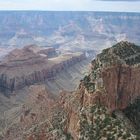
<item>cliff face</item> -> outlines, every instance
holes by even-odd
[[[140,48],[137,46],[133,44],[126,42],[121,42],[110,48],[105,50],[100,54],[97,57],[92,63],[92,67],[91,74],[84,79],[84,84],[87,90],[91,93],[101,92],[103,96],[98,95],[101,98],[100,101],[103,105],[107,106],[110,111],[112,111],[118,109],[123,109],[127,107],[129,103],[131,103],[137,98],[140,96],[140,87],[139,85],[140,81],[138,77],[139,77],[140,67],[139,65],[140,61]],[[106,99],[102,100],[102,96],[105,98]]]
[[[8,93],[12,92],[15,90],[20,89],[26,86],[32,85],[32,84],[40,82],[44,82],[46,80],[53,79],[56,75],[58,73],[85,59],[85,55],[81,53],[65,54],[67,55],[54,56],[55,52],[54,49],[48,48],[49,49],[40,50],[40,48],[35,47],[34,51],[31,46],[28,47],[26,47],[21,50],[16,49],[7,56],[5,58],[1,63],[0,66],[0,87],[1,91]],[[51,57],[53,54],[53,58]]]
[[[139,65],[140,61],[140,50],[139,46],[126,42],[121,42],[110,48],[105,50],[100,54],[97,57],[92,63],[92,68],[91,73],[82,80],[78,90],[72,97],[70,101],[67,106],[71,112],[69,118],[69,128],[68,130],[75,139],[83,139],[87,138],[92,139],[102,139],[106,138],[119,139],[126,139],[130,136],[133,140],[137,138],[128,131],[131,128],[128,128],[130,124],[139,128],[139,125],[135,125],[140,122],[138,118],[139,107],[139,103],[140,91],[140,85],[139,87],[140,82],[139,77],[140,69]],[[116,116],[116,119],[110,116],[112,113],[119,110],[124,111],[125,115],[119,113],[119,121]],[[126,124],[121,123],[120,118],[123,118],[123,120]],[[117,127],[121,130],[113,132]],[[133,111],[136,117],[132,117],[134,116],[130,113]],[[134,128],[132,128],[134,132]]]
[[[107,93],[106,100],[106,104],[111,111],[118,109],[124,109],[137,98],[140,96],[140,85],[139,87],[140,81],[139,75],[140,71],[140,67],[139,66],[135,67],[125,66],[114,66],[114,67],[104,70],[102,76],[103,76],[103,80],[105,88]]]
[[[40,117],[42,122],[35,121],[27,127],[19,122],[15,125],[13,125],[8,129],[8,133],[9,134],[5,133],[4,140],[10,140],[11,136],[18,136],[19,139],[32,140],[61,139],[68,140],[106,140],[110,139],[115,140],[123,140],[130,139],[135,140],[139,139],[134,128],[132,132],[130,128],[129,130],[128,124],[130,120],[135,120],[134,123],[138,122],[131,116],[130,118],[126,116],[130,113],[129,111],[134,111],[138,120],[139,116],[135,111],[131,105],[140,95],[139,90],[140,92],[139,82],[140,84],[139,75],[140,70],[139,67],[139,60],[136,58],[139,57],[139,50],[138,46],[127,42],[121,42],[109,49],[105,50],[100,54],[97,57],[92,63],[92,68],[90,74],[81,81],[77,91],[71,94],[65,93],[67,92],[62,92],[59,98],[55,100],[51,106],[52,108],[46,112],[44,110],[44,115],[49,114],[46,118]],[[120,118],[112,116],[112,112],[119,111],[117,110],[123,111],[125,110],[126,117],[120,114],[119,113]],[[15,131],[18,125],[20,131]],[[125,52],[120,55],[121,51]],[[137,103],[133,106],[137,106],[138,108]],[[24,134],[23,135],[22,130],[24,130]],[[129,63],[127,61],[129,58]]]
[[[110,114],[119,110],[124,111],[129,119],[127,123],[131,123],[132,125],[136,125],[138,129],[140,127],[135,122],[139,122],[137,110],[139,112],[138,102],[136,107],[135,100],[139,98],[140,94],[140,85],[139,87],[140,82],[139,77],[140,69],[139,65],[140,61],[140,50],[139,46],[126,42],[121,42],[110,48],[105,50],[100,54],[98,55],[96,59],[92,61],[92,68],[91,73],[82,80],[78,90],[74,96],[69,103],[68,108],[72,106],[72,108],[68,109],[71,113],[69,122],[69,130],[75,139],[81,139],[87,137],[90,139],[102,139],[103,134],[106,138],[112,137],[114,139],[120,139],[118,138],[126,139],[127,136],[120,131],[116,131],[116,136],[111,135],[111,131],[116,129],[116,126],[123,130],[127,135],[131,135],[130,134],[127,129],[128,125],[123,125],[123,123],[118,121],[117,119],[111,118]],[[131,112],[135,112],[136,120],[132,117]],[[122,114],[118,114],[123,118],[127,120]],[[137,109],[132,110],[134,104]],[[112,128],[108,128],[110,124],[112,124]],[[118,135],[119,132],[122,135]],[[110,131],[110,133],[106,131]],[[122,125],[119,124],[122,123]]]

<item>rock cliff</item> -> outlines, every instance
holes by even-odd
[[[45,140],[47,139],[80,140],[139,140],[139,137],[136,132],[135,127],[132,125],[130,130],[130,125],[137,122],[134,117],[129,115],[131,111],[135,113],[138,120],[139,116],[137,112],[139,110],[139,102],[134,101],[139,97],[140,93],[139,80],[139,60],[139,56],[140,48],[133,44],[126,42],[120,42],[114,46],[105,50],[100,54],[98,55],[96,59],[92,61],[91,70],[90,74],[86,76],[81,81],[77,90],[71,94],[64,92],[61,93],[59,99],[51,100],[51,107],[45,111],[46,106],[43,105],[42,95],[36,96],[43,108],[45,117],[41,116],[39,118],[40,122],[36,118],[32,123],[29,118],[30,124],[27,126],[20,121],[21,119],[15,124],[12,125],[3,135],[3,140],[12,140],[9,138],[17,138],[20,140]],[[41,110],[37,107],[41,105],[37,103],[35,109],[32,103],[27,106],[32,109],[33,112],[39,112],[36,114],[40,114]],[[50,98],[51,97],[47,96],[46,104],[50,102]],[[27,121],[29,117],[23,117],[25,118],[21,120]],[[137,111],[132,107],[137,106]],[[124,114],[118,113],[117,111],[124,112]],[[30,114],[30,109],[27,113],[27,116]],[[116,112],[117,115],[114,115],[114,112]]]
[[[140,96],[140,87],[139,85],[140,81],[139,77],[140,69],[139,62],[140,64],[140,47],[128,42],[121,42],[110,48],[105,50],[100,54],[98,55],[96,59],[92,61],[92,69],[91,73],[85,81],[86,84],[87,90],[92,91],[90,92],[94,94],[94,92],[99,91],[103,93],[106,93],[106,95],[103,95],[104,101],[99,101],[101,102],[106,106],[112,111],[118,109],[123,109],[127,107],[129,103],[131,103],[137,98]]]
[[[135,127],[139,133],[139,125],[136,124],[139,123],[139,106],[140,88],[139,84],[140,82],[139,78],[140,68],[139,64],[140,62],[140,47],[128,42],[124,42],[122,41],[112,47],[105,50],[100,54],[98,55],[96,59],[92,61],[91,70],[90,74],[82,80],[76,93],[73,94],[69,100],[65,104],[68,111],[69,109],[69,120],[68,131],[74,139],[93,139],[97,140],[110,139],[116,140],[121,139],[125,140],[126,139],[139,139],[139,137],[134,135]],[[115,118],[112,116],[115,112]],[[131,113],[135,114],[135,118]],[[125,112],[124,114],[120,112]]]
[[[58,56],[54,56],[56,53],[54,49],[52,48],[47,48],[43,49],[36,46],[32,47],[33,46],[29,46],[22,49],[17,49],[13,50],[10,54],[6,56],[0,64],[0,90],[7,94],[11,93],[15,90],[17,90],[30,85],[35,84],[33,83],[43,82],[46,80],[53,79],[56,75],[58,73],[70,67],[78,62],[85,59],[85,55],[82,53],[76,53],[62,54]]]

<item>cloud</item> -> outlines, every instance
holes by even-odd
[[[138,0],[134,2],[130,2],[130,0],[0,0],[0,10],[38,10],[57,11],[107,11],[126,12],[140,12],[140,0],[138,2]],[[117,2],[114,2],[115,1]]]
[[[59,10],[71,10],[69,9],[73,10],[88,9],[89,6],[90,8],[90,5],[92,1],[93,0],[26,0],[22,1],[18,0],[0,0],[0,10],[1,8],[4,9],[8,8],[17,9],[21,9],[19,8],[26,9],[46,9],[50,10],[54,9]]]
[[[116,1],[124,2],[122,1],[127,2],[131,2],[140,1],[140,0],[96,0],[99,1],[107,1],[118,2]]]

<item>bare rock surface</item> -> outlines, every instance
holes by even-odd
[[[9,53],[3,60],[0,64],[0,87],[1,91],[6,92],[12,92],[15,90],[20,89],[26,86],[32,85],[32,84],[40,82],[44,82],[45,80],[54,78],[55,77],[57,73],[59,73],[63,70],[68,68],[77,63],[85,59],[85,55],[82,53],[72,53],[62,54],[58,56],[54,56],[56,52],[55,53],[55,49],[51,48],[42,48],[35,46],[28,46],[21,49],[16,49]]]
[[[90,74],[84,77],[84,79],[80,82],[79,86],[75,92],[69,94],[67,91],[62,91],[59,98],[55,99],[47,90],[43,85],[30,86],[30,97],[22,108],[22,112],[19,116],[19,120],[14,123],[2,134],[3,140],[19,139],[17,140],[54,140],[58,139],[62,140],[106,140],[110,139],[117,140],[127,140],[125,139],[137,140],[140,138],[135,129],[131,130],[127,121],[128,117],[125,122],[121,119],[127,117],[118,112],[119,109],[121,111],[135,101],[139,96],[139,61],[136,59],[130,61],[128,65],[125,60],[119,57],[121,55],[116,55],[114,49],[120,50],[120,46],[124,47],[126,44],[129,48],[125,47],[123,50],[127,48],[127,52],[133,49],[133,54],[131,53],[125,57],[134,58],[130,56],[137,54],[136,53],[140,50],[134,44],[130,44],[127,42],[121,42],[115,46],[103,51],[92,63],[92,68]],[[116,117],[113,117],[112,114],[114,111],[118,111]],[[109,59],[113,56],[118,59]],[[112,56],[108,55],[110,52]],[[132,85],[134,81],[135,85]]]

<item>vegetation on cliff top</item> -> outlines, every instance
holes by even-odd
[[[130,132],[121,121],[112,117],[111,116],[108,112],[106,108],[100,105],[97,104],[90,107],[88,107],[81,111],[80,122],[80,134],[79,139],[82,140],[135,140],[138,138]],[[87,114],[89,115],[86,115]]]
[[[105,68],[116,65],[126,65],[133,66],[137,64],[139,65],[140,61],[140,47],[132,43],[130,43],[126,41],[122,41],[118,43],[110,48],[104,49],[101,53],[97,55],[97,58],[92,61],[92,69],[91,73],[87,76],[84,77],[83,81],[86,88],[90,93],[92,93],[96,90],[103,87],[103,83],[100,81],[102,81],[101,76],[102,69]]]
[[[91,140],[135,140],[140,139],[135,135],[130,132],[130,131],[122,121],[117,118],[113,118],[107,111],[107,108],[104,107],[96,104],[92,106],[83,110],[82,110],[80,122],[80,140],[88,139]],[[120,65],[124,65],[135,66],[139,65],[140,61],[140,47],[128,42],[124,42],[122,41],[113,46],[113,47],[103,50],[101,54],[98,55],[96,59],[92,61],[92,70],[90,74],[84,77],[83,82],[85,87],[89,94],[90,93],[97,93],[94,91],[98,90],[100,91],[105,88],[104,87],[102,79],[102,71],[103,69],[111,66]],[[135,123],[139,122],[139,113],[138,115],[139,109],[139,101],[138,99],[135,103],[126,108],[124,112],[125,114],[129,119],[129,120],[133,121],[135,125],[139,128],[139,125]],[[86,115],[89,114],[89,116]]]
[[[112,47],[107,49],[103,50],[101,54],[98,55],[98,57],[99,61],[105,65],[105,64],[109,64],[109,66],[113,64],[121,64],[134,65],[140,63],[140,47],[132,43],[130,43],[126,41],[122,41],[118,43]]]

